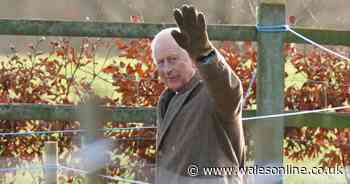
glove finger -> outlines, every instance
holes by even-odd
[[[183,5],[181,9],[183,16],[183,18],[184,28],[189,29],[191,29],[193,25],[192,25],[191,21],[192,22],[190,19],[190,7],[187,5]]]
[[[199,12],[198,15],[198,26],[201,31],[206,31],[206,23],[204,14],[201,12]]]
[[[187,16],[189,7],[188,5],[183,5],[180,9],[181,12],[183,16],[183,20],[186,21],[186,19],[188,15]]]
[[[189,7],[186,3],[185,5],[184,5],[180,8],[182,12],[187,11]]]
[[[184,18],[182,12],[178,9],[177,8],[174,12],[174,17],[178,26],[180,29],[181,30],[183,30],[184,26]]]
[[[190,6],[187,10],[188,13],[187,14],[188,16],[186,20],[188,20],[189,24],[189,25],[193,26],[193,29],[197,24],[197,11],[194,6]]]
[[[178,31],[175,30],[171,32],[171,34],[180,47],[181,47],[186,50],[187,50],[188,46],[188,43],[189,41],[186,35],[187,34],[181,33]]]

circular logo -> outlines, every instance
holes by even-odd
[[[187,171],[188,175],[191,176],[198,176],[199,174],[199,167],[197,165],[193,164],[192,164],[188,166]]]

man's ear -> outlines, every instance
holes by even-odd
[[[158,78],[161,83],[165,83],[165,80],[163,79],[164,78],[159,76]],[[158,75],[158,72],[157,73]]]
[[[159,75],[158,68],[156,65],[156,69],[151,75],[152,80],[156,80],[160,78]]]

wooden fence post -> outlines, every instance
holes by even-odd
[[[53,141],[47,141],[49,142],[45,142],[44,149],[44,167],[45,165],[44,174],[44,178],[45,184],[58,184],[58,146],[57,142]]]
[[[85,104],[81,105],[78,113],[78,117],[80,122],[81,128],[86,130],[82,137],[82,144],[83,148],[87,145],[94,143],[98,140],[98,133],[97,129],[99,128],[98,123],[101,123],[102,119],[99,112],[97,107],[97,103],[94,99],[89,97],[86,102]],[[95,170],[92,172],[87,173],[86,178],[86,184],[101,184],[103,183],[103,179],[99,176],[99,170]],[[83,158],[83,160],[87,160],[88,162],[97,158]],[[88,170],[94,169],[92,168],[85,168]],[[91,157],[93,155],[87,154]],[[101,150],[99,151],[103,151],[105,150]]]
[[[257,35],[258,52],[257,75],[257,114],[262,115],[282,113],[284,108],[284,58],[283,53],[284,37],[285,33],[277,31],[273,32],[266,32],[260,31]],[[267,119],[257,120],[257,121],[252,128],[252,136],[254,143],[254,153],[255,165],[259,167],[274,166],[279,167],[283,166],[283,142],[284,122],[283,118],[271,118]],[[266,0],[261,2],[258,8],[258,26],[266,26],[285,25],[285,0]],[[259,183],[283,183],[283,175],[256,175],[255,180]]]

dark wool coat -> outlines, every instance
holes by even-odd
[[[203,176],[202,167],[238,167],[244,165],[244,140],[241,116],[242,116],[242,89],[241,82],[228,65],[217,51],[217,57],[214,62],[207,64],[197,64],[198,72],[184,88],[177,92],[166,89],[162,94],[158,103],[157,116],[157,124],[158,128],[156,148],[157,152],[156,159],[157,168],[156,175],[156,184],[162,184],[210,183],[241,183],[241,176],[224,176],[218,177],[210,176]],[[194,177],[190,177],[187,171],[190,164],[196,164],[199,168],[198,176]]]

